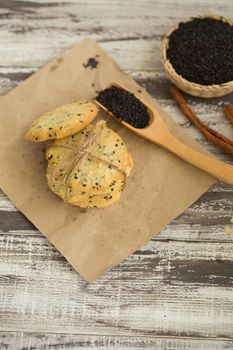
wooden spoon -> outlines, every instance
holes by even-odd
[[[218,179],[233,186],[233,166],[218,160],[214,159],[207,155],[201,153],[191,148],[179,141],[176,137],[171,134],[163,120],[158,113],[155,108],[151,106],[141,98],[136,96],[146,107],[150,116],[150,121],[149,126],[141,129],[136,128],[122,120],[113,115],[106,107],[96,100],[96,102],[101,108],[114,117],[123,125],[138,135],[160,146],[176,155],[184,160],[206,172]],[[107,87],[109,88],[115,86],[126,90],[132,93],[132,92],[121,84],[114,82]]]

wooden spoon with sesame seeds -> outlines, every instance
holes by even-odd
[[[141,98],[135,95],[138,100],[146,107],[150,117],[150,121],[148,126],[144,128],[136,128],[124,121],[120,119],[97,100],[95,101],[100,107],[117,120],[124,126],[138,135],[160,146],[176,155],[184,160],[224,182],[233,186],[233,166],[208,156],[193,149],[184,144],[172,135],[161,117],[154,107],[150,105]],[[110,84],[107,88],[114,87],[120,88],[132,93],[131,91],[121,84],[115,82]]]

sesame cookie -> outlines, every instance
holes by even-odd
[[[125,145],[119,135],[107,128],[105,121],[99,121],[95,126],[91,124],[81,131],[73,135],[60,140],[56,140],[47,150],[46,155],[48,161],[47,176],[48,184],[52,191],[69,203],[75,205],[86,208],[95,207],[105,207],[119,200],[122,190],[124,189],[126,176],[129,175],[133,164],[132,159]]]
[[[106,206],[112,203],[116,197],[119,198],[119,195],[124,188],[125,184],[125,174],[116,169],[109,169],[106,163],[101,164],[101,161],[95,159],[88,155],[88,158],[84,159],[80,167],[69,174],[69,168],[57,169],[55,176],[51,176],[51,167],[48,168],[47,177],[48,183],[51,189],[58,195],[70,204],[78,205],[81,207]],[[63,153],[63,159],[70,156],[67,151]]]
[[[76,133],[82,129],[92,121],[95,117],[98,111],[98,109],[95,104],[85,101],[81,101],[77,102],[71,103],[62,106],[42,115],[35,120],[34,120],[26,134],[25,138],[31,141],[38,142],[44,141],[50,139],[60,139],[72,134]]]

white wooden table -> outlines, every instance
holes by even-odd
[[[219,182],[156,237],[121,264],[107,273],[95,283],[89,284],[82,279],[56,250],[11,203],[4,194],[0,192],[0,349],[36,350],[41,349],[124,349],[208,350],[233,349],[233,233],[233,225],[230,221],[233,216],[233,189]],[[233,11],[233,2],[229,0],[165,0],[102,0],[34,1],[0,0],[0,93],[3,95],[64,49],[86,37],[97,40],[119,63],[129,73],[157,99],[165,110],[197,140],[222,160],[229,161],[227,156],[207,142],[181,114],[168,94],[169,81],[165,76],[160,60],[160,45],[164,34],[181,19],[197,14],[210,13],[231,16]],[[212,100],[203,100],[187,97],[193,108],[207,124],[233,139],[233,128],[221,111],[223,103],[232,100],[232,94],[224,98]]]

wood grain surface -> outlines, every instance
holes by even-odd
[[[173,221],[163,232],[134,254],[94,283],[90,284],[84,281],[55,249],[14,206],[4,194],[0,193],[0,350],[79,349],[109,349],[208,350],[233,349],[233,215],[233,188],[222,183],[217,183],[184,213]],[[165,110],[184,128],[219,159],[230,162],[230,158],[208,142],[203,137],[178,110],[168,93],[169,82],[164,73],[160,59],[160,48],[163,35],[179,21],[195,14],[212,13],[230,16],[233,9],[233,1],[225,0],[163,0],[100,0],[36,1],[0,0],[0,93],[5,94],[64,49],[86,37],[96,40],[117,60],[119,64],[156,98]],[[233,128],[223,113],[223,105],[233,100],[231,95],[217,99],[203,100],[185,95],[187,100],[203,121],[233,140]]]

